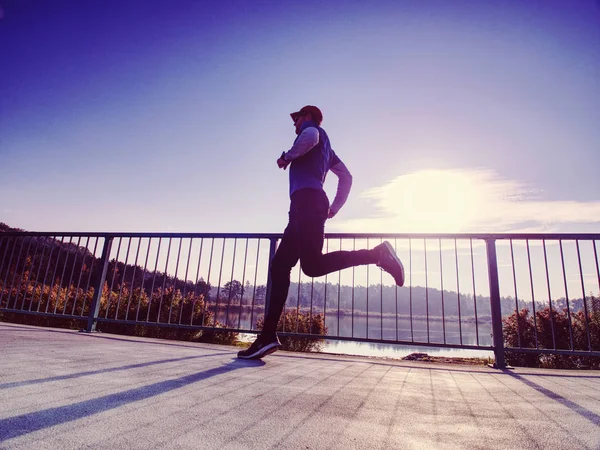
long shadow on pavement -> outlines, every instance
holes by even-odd
[[[600,415],[597,414],[558,394],[531,381],[516,373],[508,372],[510,376],[515,378],[532,388],[567,407],[596,425],[600,425]]]
[[[164,364],[200,358],[229,355],[232,352],[223,352],[221,353],[215,353],[207,355],[200,355],[154,361],[104,369],[83,372],[46,378],[29,380],[0,384],[0,390],[4,389],[50,382],[70,379],[99,374],[133,369],[160,364]]]
[[[190,341],[187,346],[183,341],[179,341],[182,343],[175,343],[155,338],[131,336],[127,335],[117,335],[109,333],[105,334],[101,332],[88,333],[83,330],[65,329],[56,329],[42,328],[34,326],[23,326],[15,325],[10,322],[0,322],[0,326],[9,325],[5,327],[2,327],[2,331],[11,331],[15,330],[22,331],[32,331],[56,333],[83,336],[90,338],[111,340],[132,343],[140,343],[152,345],[180,347],[191,349],[195,349],[199,348],[214,351],[219,351],[214,348],[202,346],[200,343]],[[151,339],[156,339],[156,342]]]
[[[163,381],[122,392],[72,404],[21,415],[0,420],[0,442],[43,429],[86,417],[122,406],[126,404],[146,399],[158,395],[222,374],[238,369],[265,365],[262,360],[242,360],[234,359],[228,364],[201,372],[170,380]]]

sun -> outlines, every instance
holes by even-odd
[[[384,219],[372,222],[377,228],[384,223],[387,229],[400,229],[406,232],[433,233],[448,233],[464,231],[475,222],[485,208],[484,195],[477,176],[470,172],[458,170],[425,170],[395,178],[384,186],[372,189],[364,193],[365,197],[374,199],[376,205],[382,212]]]

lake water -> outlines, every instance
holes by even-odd
[[[428,321],[422,318],[410,320],[410,318],[390,315],[355,315],[331,314],[325,318],[329,336],[396,341],[410,341],[426,344],[421,345],[363,342],[329,339],[324,340],[321,352],[328,353],[376,357],[401,358],[414,352],[427,353],[432,356],[465,357],[476,357],[481,358],[494,357],[491,350],[476,350],[426,346],[427,343],[461,344],[461,335],[463,345],[473,345],[488,346],[492,345],[491,324],[486,322],[475,323],[473,319],[464,319],[459,322],[457,318],[448,318],[444,321],[439,318],[432,318]],[[230,315],[229,322],[231,326],[239,322],[242,328],[250,327],[250,313],[243,311],[240,319],[236,310],[235,318]],[[241,339],[245,341],[253,341],[255,334],[242,334]],[[285,332],[296,331],[286,327]],[[224,323],[225,317],[218,317]],[[256,322],[256,314],[252,319]]]
[[[326,340],[321,351],[325,353],[350,355],[374,357],[397,358],[401,358],[412,353],[426,353],[432,356],[458,357],[467,358],[494,358],[493,350],[476,350],[447,348],[420,346],[409,346],[397,344],[387,344],[345,341]]]

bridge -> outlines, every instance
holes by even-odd
[[[286,305],[287,314],[280,334],[299,337],[484,350],[494,350],[496,368],[506,368],[505,351],[512,351],[513,360],[564,355],[586,366],[590,357],[600,357],[600,273],[597,245],[600,234],[370,234],[326,234],[324,251],[370,248],[388,238],[407,267],[407,283],[399,289],[386,274],[368,265],[349,269],[317,279],[304,277],[298,265],[292,273],[292,283]],[[43,233],[11,231],[0,233],[0,314],[30,316],[69,323],[92,332],[99,326],[106,331],[121,326],[185,330],[257,333],[259,320],[269,305],[271,284],[269,267],[281,234],[115,233]]]
[[[526,360],[542,366],[552,362],[575,368],[596,364],[599,355],[600,275],[597,247],[600,235],[367,235],[327,234],[325,251],[369,248],[388,238],[406,265],[408,277],[406,285],[398,289],[384,273],[365,266],[316,279],[307,278],[296,267],[280,335],[294,339],[335,340],[494,351],[493,367],[438,364],[281,351],[260,361],[241,361],[234,357],[239,347],[138,337],[152,329],[179,333],[255,333],[270,299],[269,265],[281,235],[264,234],[44,233],[9,231],[0,234],[0,401],[0,448],[418,448],[600,448],[600,377],[599,372],[508,367],[509,362]],[[120,327],[137,330],[137,337],[113,334]]]

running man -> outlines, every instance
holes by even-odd
[[[239,352],[237,357],[245,359],[258,359],[276,351],[281,345],[277,337],[276,329],[286,301],[290,284],[290,274],[293,267],[300,261],[302,271],[309,277],[318,277],[350,267],[369,264],[376,264],[391,275],[398,286],[404,285],[404,268],[390,243],[386,241],[370,250],[339,251],[323,254],[325,220],[335,217],[347,200],[352,185],[352,177],[348,169],[332,149],[327,133],[320,126],[324,116],[318,107],[309,105],[291,114],[297,136],[291,149],[283,153],[277,161],[278,168],[285,170],[289,166],[290,206],[289,221],[270,267],[272,287],[269,305],[262,332],[248,349]],[[339,178],[336,195],[331,205],[322,187],[329,169]]]

